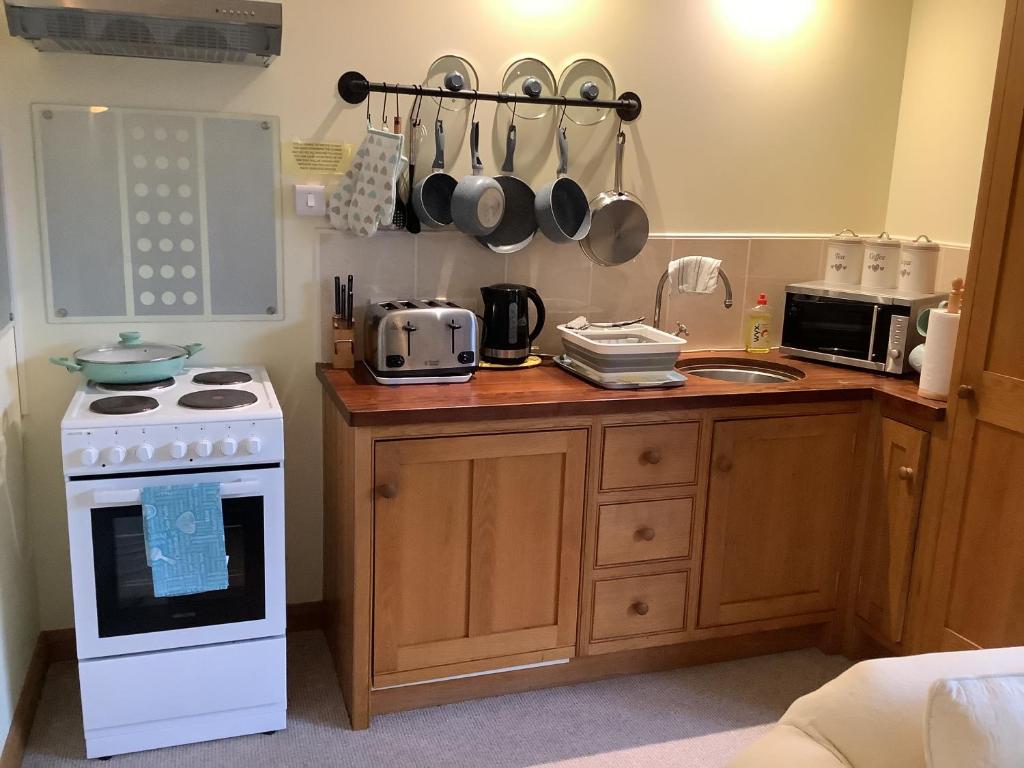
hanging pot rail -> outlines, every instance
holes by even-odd
[[[339,78],[337,88],[339,94],[344,101],[350,104],[361,104],[371,92],[390,94],[433,96],[443,98],[452,98],[473,101],[486,101],[502,103],[529,103],[615,109],[622,121],[631,122],[640,116],[642,105],[639,95],[630,91],[622,93],[618,99],[610,100],[575,98],[559,96],[522,95],[502,92],[463,91],[456,88],[431,87],[368,81],[364,74],[354,71],[348,71]]]

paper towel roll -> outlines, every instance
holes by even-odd
[[[919,395],[931,399],[947,401],[957,336],[960,314],[952,314],[944,309],[933,309],[929,312],[927,335],[924,352],[924,357],[919,385]]]

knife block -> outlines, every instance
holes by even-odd
[[[341,315],[332,315],[333,336],[332,359],[332,369],[352,369],[355,365],[355,352],[354,347],[355,331]]]

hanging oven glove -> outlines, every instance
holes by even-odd
[[[382,221],[392,221],[395,205],[395,184],[403,166],[402,152],[404,144],[404,136],[369,128],[367,135],[355,156],[353,164],[343,178],[339,188],[332,194],[329,212],[332,225],[337,229],[347,230],[359,236],[367,237],[373,235]]]

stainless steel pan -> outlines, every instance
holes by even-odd
[[[622,169],[625,141],[625,134],[620,130],[616,139],[614,189],[601,193],[590,202],[592,220],[589,234],[581,242],[581,248],[590,259],[601,266],[617,266],[628,262],[637,256],[646,244],[649,236],[649,219],[641,202],[635,195],[622,190]]]

